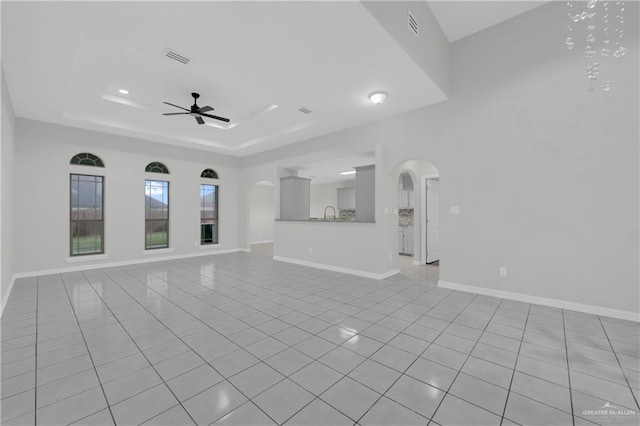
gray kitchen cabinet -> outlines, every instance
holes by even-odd
[[[356,221],[375,221],[375,165],[366,165],[368,166],[353,167],[356,171]]]
[[[414,254],[414,239],[413,235],[414,227],[412,226],[405,226],[407,227],[400,226],[398,234],[399,238],[399,254],[412,255]]]
[[[337,204],[338,206],[338,210],[356,210],[356,192],[355,188],[338,188],[337,190],[338,200]]]
[[[304,220],[309,219],[310,213],[310,179],[293,176],[280,177],[280,219],[300,219]]]

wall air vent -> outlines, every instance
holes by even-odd
[[[298,110],[299,111],[305,114],[309,114],[313,112],[312,111],[304,107],[303,107]]]
[[[413,34],[417,37],[419,37],[419,29],[418,22],[415,18],[410,10],[408,12],[408,24],[409,28]]]
[[[166,57],[181,63],[183,64],[187,64],[191,61],[190,60],[189,58],[171,49],[167,48],[164,50],[164,54]]]

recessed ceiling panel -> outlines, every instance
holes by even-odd
[[[196,146],[216,152],[244,156],[387,117],[445,100],[445,96],[359,2],[275,2],[3,2],[3,65],[17,116],[125,135],[182,146]],[[199,125],[192,116],[162,116],[177,109],[162,103],[168,102],[188,108],[192,103],[191,92],[199,92],[198,106],[213,106],[212,114],[230,118],[229,125],[205,119],[205,125]],[[388,101],[381,105],[372,105],[366,97],[376,89],[389,93]],[[299,111],[303,107],[313,112],[305,115]],[[167,48],[175,53],[167,58]]]

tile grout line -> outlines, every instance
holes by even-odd
[[[432,341],[429,342],[429,343],[417,356],[401,373],[399,377],[394,380],[381,395],[370,408],[365,411],[365,413],[356,421],[360,421],[370,410],[376,404],[384,397],[385,397],[387,392],[393,387],[398,380],[403,377],[406,373],[415,363],[434,343],[446,330],[455,320],[458,316],[462,315],[462,312],[476,299],[477,295],[470,299],[462,310],[457,314],[455,316],[450,322],[449,320],[449,325],[441,330]],[[423,316],[428,314],[432,310],[456,293],[455,291],[451,291],[450,293],[439,302],[426,311],[427,312],[415,320],[408,326],[404,330],[413,325]],[[421,416],[426,418],[427,417],[423,415],[410,408],[405,406],[397,401],[396,401],[388,397],[386,397],[415,413]],[[429,423],[431,420],[431,418],[427,418]],[[421,380],[415,379],[423,383]],[[439,318],[431,317],[440,320]],[[450,348],[446,349],[454,350]]]
[[[297,326],[287,322],[279,319],[279,317],[274,317],[266,312],[255,309],[259,312],[263,313],[269,316],[273,319],[277,320],[282,321],[290,326],[286,329],[294,328],[298,329],[311,335],[308,338],[315,336],[327,341],[328,342],[337,346],[340,346],[344,344],[344,342],[338,343],[333,342],[318,336],[321,333],[327,329],[333,326],[338,326],[339,322],[337,323],[329,323],[330,325],[324,329],[317,332],[316,333],[310,332]],[[200,319],[189,312],[183,307],[172,300],[167,298],[166,296],[160,295],[176,306],[187,313],[191,316],[197,320],[201,322],[211,329],[224,337],[232,343],[238,345],[241,349],[245,348],[237,344],[227,336],[221,333]],[[242,321],[242,317],[235,317],[234,315],[227,313],[229,315],[233,316],[237,320],[245,324],[250,328],[252,328],[262,333],[266,334],[260,329],[255,325],[250,324],[243,320]],[[395,308],[390,314],[384,315],[382,319],[378,320],[379,321],[385,318],[391,316],[392,312],[396,312],[404,306],[405,306],[411,302],[407,302],[401,307]],[[281,340],[274,336],[266,336],[271,337],[286,345],[287,346],[296,350],[298,350],[293,347],[296,345],[289,345],[288,343]],[[342,312],[333,310],[329,308],[322,308],[327,310],[325,312],[331,311],[339,313],[345,315],[349,315]],[[181,288],[178,289],[189,295],[198,298],[187,291]],[[362,320],[363,321],[369,323],[369,325],[363,331],[375,324],[368,321]],[[319,314],[311,317],[308,319],[316,318],[323,321],[317,317],[323,314]],[[212,306],[210,303],[204,300],[200,299],[201,302]],[[296,300],[303,301],[303,299],[297,298],[292,298]],[[424,295],[433,289],[428,290],[423,293]],[[140,280],[130,274],[135,279],[140,282]],[[302,312],[298,310],[294,309],[292,310],[296,312]],[[256,343],[264,339],[264,338],[252,343]],[[360,313],[361,312],[367,309],[360,309]],[[199,284],[194,282],[194,286]],[[281,306],[287,307],[281,304],[277,304]],[[161,277],[160,279],[167,283]],[[190,282],[192,280],[186,279]],[[374,341],[378,339],[373,338]],[[389,330],[392,331],[398,331],[396,330]],[[384,341],[379,343],[385,343]],[[344,292],[340,294],[345,294]],[[354,306],[353,304],[349,306]],[[271,321],[268,320],[264,322]],[[273,355],[274,357],[277,353]],[[259,325],[263,323],[257,324]],[[283,351],[277,352],[279,353]],[[144,283],[141,284],[144,285]],[[353,317],[353,315],[350,316]]]
[[[575,426],[575,414],[573,400],[573,392],[571,384],[571,373],[569,359],[569,353],[568,349],[567,336],[566,325],[565,320],[564,309],[561,309],[562,319],[565,351],[567,370],[567,374],[569,391],[572,421],[572,425]]]
[[[162,297],[168,300],[168,301],[176,306],[196,319],[202,322],[203,321],[194,316],[190,312],[186,311],[183,307],[179,305],[172,300],[167,298],[166,296],[162,295],[155,290],[156,289],[151,288],[151,289]],[[431,311],[433,309],[448,298],[456,292],[451,292],[446,296],[439,302],[435,305],[430,307],[428,311],[427,312]],[[314,397],[309,403],[304,406],[299,410],[292,415],[292,416],[287,419],[287,421],[292,417],[296,415],[299,411],[303,409],[310,404],[316,399],[322,399],[318,397],[320,396],[315,396],[313,393]],[[411,303],[411,301],[407,301],[406,303],[399,307],[394,309],[395,310],[383,317],[384,318],[391,316],[391,313],[396,312],[401,309],[405,306]],[[150,288],[140,281],[138,278],[131,274],[125,271],[124,272],[126,273],[136,280],[141,285],[146,286],[144,287]],[[324,365],[336,371],[342,375],[344,376],[338,381],[340,381],[341,380],[349,374],[350,373],[345,374],[332,368],[333,367],[328,366],[325,364],[321,362]],[[418,318],[417,318],[403,329],[403,330],[407,328],[413,324],[421,318],[422,316]],[[276,385],[282,381],[281,379],[280,381],[279,381],[261,392],[262,393],[266,391]],[[255,327],[243,321],[242,320],[242,319],[235,317],[237,320],[241,321],[249,326],[249,327],[254,328],[256,328]],[[436,288],[432,288],[425,291],[423,291],[421,296],[429,292],[434,290]],[[292,374],[295,374],[295,372],[300,370],[305,367],[301,367],[300,369],[295,371],[288,376],[285,376],[285,379],[289,378]],[[335,345],[337,346],[335,347],[341,347],[344,342],[343,342],[339,344],[335,344],[334,342],[329,342]],[[248,370],[248,369],[253,367],[254,366],[250,366],[245,369],[240,371],[241,372],[236,373],[237,374],[241,373],[243,371]],[[271,368],[274,368],[262,360],[260,360],[260,363],[264,363],[265,364]],[[178,289],[190,295],[191,295],[189,292],[181,288]],[[397,332],[396,335],[400,334],[401,332],[402,331],[392,330],[391,331]],[[282,343],[295,350],[297,350],[284,342],[282,342]],[[312,336],[315,336],[325,330],[321,330],[323,331],[319,331],[318,333],[312,334]],[[236,343],[232,341],[226,336],[223,335],[225,338],[235,344]],[[331,407],[342,413],[341,411],[329,404]],[[408,288],[410,288],[416,285],[419,285],[419,282],[415,282],[417,283]],[[160,279],[166,283],[167,283],[163,278],[159,277],[158,278]],[[142,272],[148,273],[143,270],[145,269],[140,268]],[[386,343],[377,341],[380,343],[383,343],[383,346],[387,344]],[[303,299],[297,298],[293,298],[296,300],[301,300]],[[316,360],[325,355],[323,353],[323,355],[315,359]],[[293,324],[290,328],[292,327],[299,328],[294,325]],[[209,303],[203,300],[200,300],[203,302],[209,304]],[[471,299],[471,300],[467,305],[473,301],[473,299]],[[364,310],[367,310],[365,309],[360,309],[360,312]],[[351,370],[351,371],[358,367],[356,366]],[[252,401],[252,398],[248,398],[248,400]],[[185,345],[189,346],[191,349],[191,346],[190,346],[185,343]],[[187,279],[188,281],[192,281],[187,278],[184,279]],[[198,285],[198,284],[194,282],[194,285]],[[208,324],[204,324],[211,328]],[[361,362],[367,361],[365,360],[369,358],[365,358],[366,359]],[[227,378],[226,380],[228,381],[233,385]],[[261,409],[261,411],[265,412],[259,407],[259,406],[257,407]],[[181,340],[182,340],[179,336],[178,338]],[[245,348],[241,347],[239,348],[243,349]],[[277,355],[278,354],[274,354],[273,356]],[[277,371],[281,374],[278,370],[274,370]],[[260,312],[265,312],[257,310]],[[347,294],[345,293],[340,293],[343,294]],[[336,324],[331,324],[334,325],[338,325]],[[340,311],[336,311],[334,312],[338,312]],[[278,319],[276,318],[274,317],[274,319]],[[374,324],[370,324],[370,326],[372,325]],[[274,338],[276,337],[270,336]],[[376,341],[378,340],[374,339],[372,340],[376,340]],[[358,364],[358,365],[359,366],[361,363]],[[246,395],[242,394],[246,397]],[[254,403],[256,406],[258,405]],[[285,348],[283,351],[286,350]],[[281,350],[279,353],[282,352]],[[373,356],[373,353],[372,355],[369,356]],[[177,272],[176,275],[178,275]],[[267,314],[267,315],[271,316],[268,314]],[[214,331],[216,331],[215,328]],[[276,340],[278,340],[277,337]],[[212,368],[214,367],[212,366],[211,366]],[[346,417],[349,418],[349,416]],[[330,310],[332,309],[327,309]],[[298,310],[293,310],[296,311]],[[311,317],[314,318],[316,317]],[[364,321],[367,322],[369,321]],[[302,330],[305,331],[307,330]],[[336,348],[332,349],[333,350]],[[401,350],[403,349],[398,349]],[[208,364],[210,365],[209,362]],[[269,417],[271,418],[270,415]],[[195,295],[194,297],[196,297]],[[379,301],[378,303],[380,303]],[[151,315],[153,315],[152,313]],[[347,315],[346,313],[345,315]],[[344,349],[346,349],[345,347]],[[358,355],[360,355],[359,353]],[[291,380],[290,378],[289,380]],[[300,386],[299,384],[298,386]],[[265,414],[267,414],[266,412]],[[326,298],[325,299],[326,301]],[[457,315],[456,316],[457,318]],[[154,317],[155,319],[155,316]],[[204,358],[203,359],[204,361]],[[205,361],[206,363],[206,360]],[[214,369],[215,371],[215,368]],[[296,384],[297,386],[297,383]],[[235,388],[235,385],[234,386]],[[325,391],[326,393],[326,390]],[[254,397],[255,399],[255,396]]]
[[[512,376],[509,385],[509,387],[505,401],[501,421],[501,426],[504,421],[507,407],[510,394],[511,394],[511,389],[515,375],[516,370],[518,361],[520,356],[520,352],[524,341],[524,337],[527,330],[527,326],[529,318],[531,314],[531,310],[532,304],[529,304],[529,308],[527,312],[527,316],[525,322],[518,350],[516,357],[516,362],[513,367]]]
[[[63,274],[60,274],[61,285],[64,289],[66,294],[73,313],[75,318],[81,335],[86,348],[87,352],[92,364],[94,372],[99,384],[103,395],[105,399],[109,413],[114,424],[117,424],[114,417],[111,409],[101,380],[98,374],[94,360],[87,342],[79,320],[74,306],[68,291],[65,283]],[[96,413],[102,410],[99,410],[95,412],[88,415],[91,415]]]
[[[480,341],[480,340],[494,317],[498,311],[504,300],[505,299],[500,299],[500,301],[482,331],[482,332],[467,355],[464,361],[458,370],[447,390],[434,411],[429,423],[430,424],[431,422],[436,423],[433,419],[441,406],[444,400],[449,393],[459,375],[461,374],[465,364],[472,355],[471,354]],[[478,405],[466,400],[467,399],[459,398],[486,411],[492,414],[492,412],[483,407],[478,406]],[[474,300],[480,295],[476,295],[473,300]],[[456,397],[458,396],[451,394]],[[514,368],[515,370],[515,363]]]
[[[346,377],[367,388],[371,390],[380,395],[369,409],[366,410],[354,423],[356,426],[361,419],[368,413],[371,408],[378,403],[378,401],[385,395],[373,389],[363,383],[361,383],[355,379],[348,376],[361,365],[365,363],[368,360],[378,363],[376,360],[372,360],[371,357],[375,355],[379,350],[386,346],[389,342],[385,343],[371,337],[369,338],[379,343],[382,343],[382,346],[380,347],[367,357],[359,354],[346,348],[343,348],[358,355],[363,356],[365,359],[357,365],[350,370],[347,374],[345,374],[322,362],[323,361],[318,361],[323,365],[341,374],[342,376],[340,379],[323,391],[321,393],[308,403],[306,404],[288,418],[286,419],[284,423],[290,420],[314,401],[318,398],[320,400],[335,410],[342,414],[347,418],[351,420],[352,418],[345,413],[344,413],[339,409],[335,407],[328,402],[321,398],[321,394],[322,395],[341,381]],[[401,331],[395,330],[390,330],[398,333],[395,335],[397,336],[403,333],[401,332],[408,328],[425,315],[426,313],[419,317],[414,320],[405,327]],[[404,373],[399,371],[394,368],[388,366],[381,363],[379,364],[396,371],[400,373],[398,377],[387,389],[391,388],[403,375]],[[427,311],[427,313],[443,302],[453,294],[452,292],[444,297],[441,301],[430,307]],[[403,349],[397,348],[392,345],[390,346],[400,351],[405,352],[411,355],[415,355],[415,354],[408,352]],[[397,309],[392,312],[396,312],[403,307],[410,304],[412,302],[409,301]],[[407,407],[406,408],[422,417],[424,417],[423,415],[414,411]],[[384,318],[390,317],[391,313],[380,319],[380,321]],[[429,342],[429,345],[422,351],[424,352],[433,342]],[[431,289],[423,293],[424,295],[434,289]],[[336,346],[341,347],[346,341]],[[419,354],[414,362],[421,356]],[[317,358],[319,359],[325,355],[323,355]],[[411,367],[411,365],[408,366],[407,369]],[[379,327],[384,327],[383,325]]]
[[[600,323],[614,355],[625,380],[637,407],[640,409],[640,405],[636,396],[632,389],[627,377],[627,375],[619,359],[616,351],[612,344],[605,327],[601,320],[600,316],[597,316],[598,320]]]
[[[173,304],[196,319],[202,322],[203,321],[194,316],[190,312],[186,311],[183,307],[175,303],[173,300],[169,299],[155,291],[155,289],[152,289],[152,290],[169,301],[169,302]],[[286,379],[292,380],[291,379],[289,379],[289,377],[305,367],[306,367],[306,365],[293,372],[288,376],[285,376],[283,373],[284,378],[281,380],[272,385],[268,388],[263,390],[260,394],[277,385],[279,383]],[[309,403],[304,405],[301,409],[297,411],[290,417],[287,420],[296,415],[297,413],[298,412],[303,409],[308,405],[312,403],[315,399],[319,399],[319,397],[311,393],[314,397]],[[259,395],[259,394],[255,396],[252,398],[248,398],[245,394],[238,389],[245,397],[255,405],[262,411],[270,418],[272,418],[265,412],[254,402],[253,402],[253,398]],[[279,352],[278,353],[280,353],[290,348],[296,350],[293,346],[289,345],[284,342],[281,341],[281,343],[285,344],[288,348],[283,350]],[[134,276],[130,274],[129,273],[130,276],[140,283],[140,285],[142,285],[148,288],[150,288],[147,286]],[[245,322],[240,318],[234,317],[238,320],[241,321],[246,324],[250,327],[256,329],[254,326]],[[341,372],[338,371],[329,366],[326,367],[333,369],[343,376],[340,380],[343,380],[341,379],[347,376]],[[260,362],[258,363],[263,363],[269,367],[273,369],[271,366],[263,360],[261,359],[259,359]],[[247,368],[236,373],[236,374],[240,374],[243,371],[245,371],[253,367],[253,365],[249,367],[247,367]],[[336,344],[333,342],[328,342],[335,345],[337,349],[337,347],[339,347],[345,342],[343,342],[340,344]],[[325,330],[322,330],[314,334],[310,333],[308,333],[312,335],[309,338],[312,336],[315,336]],[[222,334],[218,332],[220,334],[228,340],[235,344],[235,342],[234,342],[227,337],[226,335],[222,335]],[[231,381],[223,375],[222,376],[230,383],[235,387]],[[326,354],[324,354],[312,360],[316,361],[320,358]],[[217,371],[213,366],[201,357],[204,361]],[[190,295],[190,293],[185,290],[180,288],[180,290]],[[210,326],[208,324],[204,323],[206,325],[210,328],[217,332],[217,331]],[[400,309],[402,308],[400,307],[398,308],[397,308],[392,312],[395,312]],[[209,304],[209,303],[201,299],[200,300],[204,303]],[[291,325],[290,329],[292,327],[299,328],[294,325]],[[184,342],[182,342],[186,345],[191,348],[192,347]],[[241,349],[245,350],[244,348],[239,345],[238,345]],[[293,299],[297,300],[301,300],[303,299],[295,298]],[[404,306],[405,306],[411,302],[408,302],[403,305]],[[270,337],[274,338],[279,341],[279,339],[278,339],[273,336]],[[266,313],[263,311],[259,311],[258,309],[258,312]],[[276,371],[281,374],[283,374],[277,370],[274,369]],[[429,291],[426,291],[422,294],[425,294]],[[179,336],[175,335],[181,340],[182,340]],[[296,382],[292,382],[299,386]],[[389,313],[387,316],[383,317],[384,318],[390,315]],[[326,366],[326,364],[323,363],[321,364]],[[279,318],[272,317],[272,318],[277,319]],[[272,355],[273,356],[277,355],[277,352],[276,354]],[[337,410],[336,408],[332,406],[332,408],[336,409]],[[194,283],[194,285],[197,285],[197,283]],[[364,310],[365,309],[361,309],[360,311]],[[447,298],[445,297],[443,300],[444,300]],[[313,318],[317,318],[315,317],[310,317]],[[331,324],[334,325],[338,325],[336,324]],[[192,281],[190,280],[186,279],[189,281]],[[332,309],[328,309],[328,311],[330,310]],[[270,316],[272,315],[266,314]],[[357,368],[357,366],[353,368]],[[396,333],[399,334],[400,332]],[[195,351],[197,355],[197,353],[195,350],[194,353]],[[161,280],[163,279],[161,278],[160,278]],[[283,306],[280,304],[279,304],[279,305]],[[152,314],[151,314],[152,316],[154,315]],[[260,331],[259,328],[258,331]],[[305,388],[303,387],[302,387],[303,389]],[[348,415],[347,418],[349,418]],[[276,421],[273,419],[272,419],[272,420]],[[439,302],[440,303],[443,301]],[[298,310],[293,310],[296,311]],[[339,311],[334,311],[337,312]],[[307,330],[302,330],[305,331]],[[302,354],[305,355],[307,354]],[[334,349],[331,350],[334,350],[335,348]]]
[[[321,398],[321,395],[325,393],[346,377],[367,388],[371,390],[380,395],[372,405],[372,406],[363,413],[353,424],[358,424],[359,421],[368,413],[371,408],[376,405],[378,401],[384,397],[386,392],[404,375],[404,372],[401,372],[393,368],[383,364],[371,359],[376,353],[388,344],[388,342],[384,343],[376,339],[372,338],[370,339],[375,340],[379,343],[383,343],[382,346],[375,351],[370,355],[368,357],[364,357],[365,359],[353,368],[346,374],[345,374],[325,364],[320,361],[322,364],[343,375],[339,380],[328,388],[324,390],[321,394],[315,397],[314,400],[319,399],[328,405],[348,418],[353,419],[339,409],[335,407],[328,402]],[[360,382],[348,376],[352,372],[365,362],[368,360],[372,361],[380,364],[388,368],[400,373],[400,374],[396,380],[388,386],[387,390],[383,394],[371,388],[365,384]],[[430,311],[450,297],[455,292],[452,292],[435,305],[430,307],[426,312]],[[420,356],[425,351],[430,347],[433,342],[429,342],[429,344],[417,357],[404,371],[408,370],[415,362]],[[286,420],[285,423],[313,402],[313,400],[301,408]],[[416,319],[408,325],[401,330],[405,330],[412,325],[426,314],[426,313]],[[405,352],[413,356],[414,354],[404,350],[391,345],[394,348],[400,351]],[[421,416],[422,417],[426,417],[418,413],[408,407],[404,407],[409,410]],[[407,305],[411,303],[411,301],[405,303],[402,307],[398,308],[398,310]],[[397,332],[396,336],[403,333],[402,331],[392,330]],[[384,318],[391,316],[389,315],[385,316]],[[443,330],[438,336],[444,332]],[[342,347],[341,343],[338,347]],[[438,318],[432,317],[436,320]],[[423,339],[416,338],[416,339],[423,340]],[[345,348],[343,349],[350,350]],[[392,401],[396,402],[395,400]],[[425,292],[426,293],[429,291]],[[379,326],[382,327],[384,326]],[[429,328],[431,327],[426,327]],[[363,336],[366,337],[368,336]],[[342,342],[345,343],[347,342]]]
[[[170,409],[178,405],[182,407],[192,421],[197,425],[197,423],[184,407],[181,401],[159,373],[154,365],[140,348],[134,339],[120,321],[113,311],[98,292],[96,290],[84,273],[84,270],[81,273],[87,284],[100,299],[106,308],[122,328],[132,342],[136,347],[141,355],[142,355],[166,387],[171,393],[178,403],[178,404],[168,408]],[[138,303],[140,303],[135,299],[118,284],[109,277],[110,280],[119,287],[130,297]],[[137,394],[118,402],[120,403],[159,385],[155,385],[142,391]],[[105,394],[105,398],[110,411],[111,413],[111,405]],[[145,422],[158,415],[144,420]],[[117,424],[114,417],[114,424]]]
[[[111,278],[111,276],[102,270],[105,275],[116,285],[146,311],[152,316],[179,340],[208,365],[222,377],[225,379],[223,380],[230,384],[250,402],[251,399],[239,389],[227,378],[222,374],[188,344],[169,327],[165,323],[159,319],[141,303],[136,299],[126,290],[119,284]],[[164,378],[160,375],[154,365],[150,361],[135,341],[129,334],[127,330],[123,327],[123,328],[130,337],[133,342],[141,353],[147,360],[151,366],[156,372],[162,381],[169,390],[177,400],[179,404],[196,425],[198,424],[180,400],[171,388],[166,382]],[[137,278],[125,271],[122,272],[126,273],[134,279],[138,285],[141,285],[147,288],[150,288],[144,284],[140,282]],[[209,389],[218,384],[216,384],[190,397],[190,399]],[[267,413],[260,409],[268,417],[273,420]],[[119,321],[119,320],[112,311],[112,315]],[[155,289],[152,288],[150,289],[158,294]],[[111,313],[111,309],[107,305],[107,307]],[[168,299],[171,303],[176,304]],[[90,282],[87,278],[87,282],[90,283]],[[89,284],[92,288],[94,287],[90,284]],[[180,309],[184,309],[180,307]]]
[[[35,351],[34,380],[34,425],[37,425],[37,401],[38,383],[37,379],[38,365],[38,326],[39,304],[39,283],[40,279],[38,276],[36,279],[36,301],[35,332]]]
[[[432,306],[429,306],[427,311],[411,322],[406,321],[409,324],[400,330],[394,329],[388,329],[391,331],[395,332],[396,336],[402,334],[404,330],[415,324],[418,320],[424,316],[429,312],[434,309],[446,300],[457,292],[450,292],[447,296],[443,297],[439,302]],[[346,374],[334,369],[334,368],[325,364],[321,362],[322,364],[335,371],[342,375],[341,379],[336,382],[336,383],[340,381],[346,377],[359,366],[366,361],[370,359],[377,352],[390,342],[381,342],[375,338],[370,338],[376,341],[383,344],[381,345],[383,346],[367,357],[360,363]],[[385,315],[381,319],[370,325],[377,325],[378,322],[383,320],[384,318],[391,317],[392,314],[393,313],[398,311],[408,305],[412,303],[412,301],[408,301],[402,305],[403,306],[395,307],[389,305],[385,305],[394,308],[393,311]],[[351,418],[350,417],[332,405],[328,403],[321,398],[317,397],[311,401],[286,420],[288,421],[299,412],[312,403],[315,399],[319,399],[326,403],[334,409],[346,416],[347,418]],[[454,318],[456,318],[463,313],[466,308],[475,300],[475,295],[467,304]],[[414,287],[423,283],[415,279],[409,277],[408,279],[412,281],[417,282],[404,290],[405,291]],[[428,341],[424,340],[424,341],[429,343],[425,349],[417,356],[415,361],[419,358],[421,354],[425,352],[434,341]],[[433,287],[422,292],[420,297],[425,295],[428,293],[437,289],[437,287]],[[436,336],[436,340],[453,322],[448,320],[449,324]],[[347,342],[343,342],[335,346],[341,347],[357,354],[360,355],[360,354],[347,348],[342,345]],[[392,345],[389,345],[392,347],[403,352],[405,352],[411,355],[415,355],[414,353],[408,352],[401,348],[398,348]],[[371,389],[365,384],[361,383],[356,380],[349,377],[352,380],[369,389]],[[375,301],[371,306],[376,305],[374,304],[383,303],[380,301]],[[324,393],[332,387],[336,385],[334,384],[321,393]],[[381,397],[376,400],[376,403],[385,395],[381,393]],[[447,321],[436,317],[432,317],[432,318],[443,321]],[[405,373],[400,371],[400,375],[396,381]],[[396,317],[392,317],[393,318],[404,321],[404,319]],[[413,363],[411,363],[405,370],[405,371],[409,369]],[[361,419],[369,410],[368,410],[359,418]],[[360,312],[369,309],[367,308],[363,308]],[[419,340],[423,340],[422,338],[413,337]],[[405,406],[409,410],[415,412],[415,411]],[[395,381],[388,387],[390,388],[395,382]],[[419,413],[415,413],[423,417],[425,417]],[[367,299],[363,299],[369,301],[374,302],[374,301]],[[393,368],[388,367],[396,371],[399,371]],[[372,389],[374,392],[379,393],[379,392]],[[342,294],[347,294],[349,293],[343,292]],[[327,299],[334,300],[333,298],[329,298]],[[427,328],[431,328],[432,327],[424,326]],[[363,297],[355,297],[358,299]],[[379,326],[385,328],[387,327],[381,326]],[[410,335],[406,336],[414,337]],[[345,304],[350,304],[348,303],[342,303]],[[355,314],[350,316],[353,317]],[[350,306],[355,306],[354,304]],[[451,348],[445,347],[447,349]],[[372,360],[374,362],[378,361]],[[319,334],[319,332],[315,334]]]
[[[382,344],[382,346],[372,353],[367,357],[347,348],[343,346],[348,340],[343,342],[339,344],[332,343],[336,345],[336,347],[327,353],[328,353],[340,347],[356,354],[364,357],[364,360],[359,363],[345,374],[326,364],[318,360],[322,357],[327,354],[326,353],[320,356],[313,361],[319,362],[324,366],[340,374],[342,377],[333,384],[326,389],[317,396],[308,403],[295,412],[288,418],[282,423],[286,423],[288,421],[316,400],[318,399],[331,407],[342,414],[347,418],[351,420],[352,419],[348,415],[332,405],[328,402],[321,398],[321,395],[325,393],[334,386],[345,378],[348,378],[365,387],[381,395],[374,403],[371,408],[381,399],[384,395],[364,384],[353,378],[349,377],[349,374],[355,370],[361,365],[368,360],[378,363],[388,368],[400,373],[400,375],[396,381],[401,377],[404,373],[371,359],[376,353],[384,347],[389,344],[390,341],[386,342],[382,342],[376,338],[370,337],[363,335],[363,336]],[[425,313],[411,322],[401,330],[397,330],[387,329],[393,332],[396,332],[396,336],[394,338],[403,333],[403,331],[412,325],[426,314]],[[393,312],[396,312],[401,309],[405,306],[411,304],[411,300],[405,303],[405,304],[386,315],[375,323],[370,325],[377,325],[377,323],[383,319],[390,317]],[[454,293],[450,293],[450,294],[446,296],[439,302],[435,305],[431,306],[426,312],[429,312],[445,300]],[[393,348],[411,355],[415,355],[414,354],[403,349],[390,345]],[[354,425],[357,425],[359,420],[370,410],[368,409],[359,419],[354,422]],[[433,290],[433,288],[424,292],[423,295]],[[391,317],[403,321],[405,321],[401,319],[396,317]],[[313,335],[316,337],[321,331]],[[424,339],[415,338],[422,341]],[[432,342],[429,342],[428,348]],[[389,386],[389,387],[393,386],[393,383]],[[386,327],[378,325],[381,327],[386,328]],[[418,414],[423,417],[425,416]],[[412,337],[414,336],[406,335]],[[418,354],[418,358],[420,357]],[[412,411],[414,410],[408,409]]]

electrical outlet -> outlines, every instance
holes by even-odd
[[[458,215],[459,213],[459,206],[455,205],[451,205],[453,206],[450,206],[450,214],[453,215]]]
[[[507,268],[505,267],[500,267],[499,270],[499,275],[502,276],[507,276]]]
[[[309,253],[312,253],[313,249],[312,251],[312,247],[309,247],[308,250]]]
[[[388,256],[389,260],[392,260],[392,253],[389,253]]]

